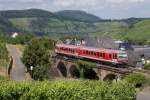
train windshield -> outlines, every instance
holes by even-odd
[[[120,53],[118,56],[119,59],[128,59],[127,54],[125,53]]]

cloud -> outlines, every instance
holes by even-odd
[[[150,8],[150,0],[0,0],[0,10],[11,10],[18,9],[16,10],[22,9],[26,9],[35,8],[48,10],[53,12],[63,10],[83,10],[94,14],[99,16],[103,18],[112,18],[112,19],[132,17],[142,17],[140,16],[150,17],[150,12],[149,14]]]
[[[106,0],[106,2],[115,3],[135,3],[144,2],[146,0]]]
[[[97,5],[98,1],[99,0],[54,0],[53,3],[55,6],[68,7],[74,6],[78,7],[82,7],[93,6]]]

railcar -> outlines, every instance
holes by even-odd
[[[102,62],[106,62],[114,64],[127,64],[128,60],[128,57],[126,52],[125,51],[115,50],[109,49],[95,48],[91,47],[79,46],[70,45],[62,44],[56,44],[56,47],[55,52],[58,54],[69,56],[77,57],[80,58],[84,58],[92,60],[94,60]]]

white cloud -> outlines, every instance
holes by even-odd
[[[53,3],[54,5],[64,7],[72,7],[70,6],[82,7],[93,6],[97,5],[98,1],[99,0],[54,0]]]
[[[106,0],[106,2],[115,3],[133,3],[144,2],[146,0]]]

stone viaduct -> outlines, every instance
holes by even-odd
[[[66,61],[58,59],[54,61],[56,62],[55,63],[54,66],[50,68],[50,75],[54,78],[73,78],[77,79],[82,77],[83,78],[88,79],[105,80],[117,80],[115,81],[122,79],[125,75],[129,74],[129,71],[126,70],[122,68],[118,68],[107,66],[101,65],[97,65],[93,68],[88,68],[84,69],[84,71],[80,68],[79,67],[79,66],[69,61]]]

